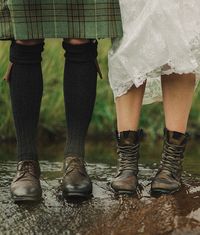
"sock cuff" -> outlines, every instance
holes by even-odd
[[[83,62],[94,61],[96,58],[98,54],[97,51],[97,45],[98,45],[97,41],[93,41],[91,39],[89,43],[87,43],[79,45],[73,45],[64,41],[63,40],[63,44],[62,44],[65,51],[65,57],[68,61],[79,62]]]
[[[42,43],[35,45],[28,46],[19,44],[14,41],[12,41],[10,48],[10,62],[14,63],[23,64],[34,64],[41,63],[42,59],[42,57],[41,55],[43,50],[44,44],[45,43]]]

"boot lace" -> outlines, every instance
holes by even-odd
[[[138,163],[139,153],[138,155],[139,144],[133,144],[135,145],[119,146],[118,145],[118,150],[117,152],[119,156],[119,167],[118,171],[121,172],[124,170],[131,170],[137,174],[138,170]]]
[[[183,155],[184,147],[180,146],[174,146],[166,142],[163,148],[162,161],[161,159],[159,170],[165,170],[169,171],[173,173],[177,173],[182,167]]]

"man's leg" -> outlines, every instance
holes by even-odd
[[[195,74],[183,74],[185,75],[172,74],[171,76],[162,76],[163,101],[165,117],[165,127],[166,125],[164,143],[161,163],[157,174],[152,183],[152,193],[172,193],[180,189],[181,185],[180,179],[181,181],[182,166],[183,156],[186,145],[188,139],[188,135],[186,132],[189,115],[191,108],[195,85]]]
[[[38,200],[41,196],[41,188],[39,180],[40,174],[36,144],[36,138],[37,130],[43,87],[41,64],[41,54],[43,50],[43,41],[37,40],[31,41],[13,41],[10,50],[10,60],[12,64],[9,80],[11,100],[16,131],[18,163],[17,174],[11,185],[11,193],[15,201],[32,200]]]
[[[64,93],[67,127],[67,139],[65,149],[65,161],[64,165],[65,175],[62,182],[64,196],[89,196],[92,192],[92,185],[84,166],[85,144],[85,140],[89,124],[91,120],[96,96],[97,70],[96,66],[97,48],[97,41],[86,40],[72,39],[63,41],[63,47],[66,51],[65,55],[66,59],[65,63],[64,80]]]

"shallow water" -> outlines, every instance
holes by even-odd
[[[0,157],[1,161],[0,168],[0,234],[69,234],[116,235],[121,234],[126,235],[143,234],[147,235],[168,234],[178,235],[181,234],[200,234],[200,148],[197,143],[193,142],[188,147],[185,160],[183,179],[184,185],[181,191],[174,195],[164,196],[157,198],[151,197],[149,193],[151,179],[155,174],[162,146],[160,141],[148,146],[147,142],[142,143],[141,150],[139,181],[140,185],[137,196],[131,197],[115,197],[109,188],[108,183],[115,173],[116,169],[116,157],[114,143],[107,141],[98,141],[96,142],[90,142],[87,146],[87,154],[88,170],[93,182],[93,197],[87,201],[67,201],[63,199],[59,188],[60,180],[62,176],[60,171],[62,167],[63,144],[59,144],[40,147],[40,152],[42,176],[43,200],[37,204],[14,204],[10,197],[9,186],[16,169],[14,147],[11,145],[1,145],[0,150]]]

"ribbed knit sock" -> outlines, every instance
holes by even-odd
[[[65,56],[66,58],[64,76],[64,94],[66,115],[67,125],[67,138],[65,150],[65,158],[71,154],[76,155],[80,157],[84,157],[85,149],[85,139],[90,121],[92,116],[96,95],[97,71],[95,62],[97,55],[97,43],[91,42],[86,44],[78,45],[72,45],[64,42],[63,47],[66,51]]]
[[[10,50],[10,60],[13,64],[11,72],[9,81],[10,87],[10,91],[13,114],[16,131],[17,145],[17,153],[19,161],[26,160],[37,160],[38,158],[36,143],[37,128],[39,116],[41,100],[42,96],[43,88],[43,83],[41,65],[41,53],[43,50],[43,44],[41,44],[30,46],[20,45],[15,42],[12,42]]]

